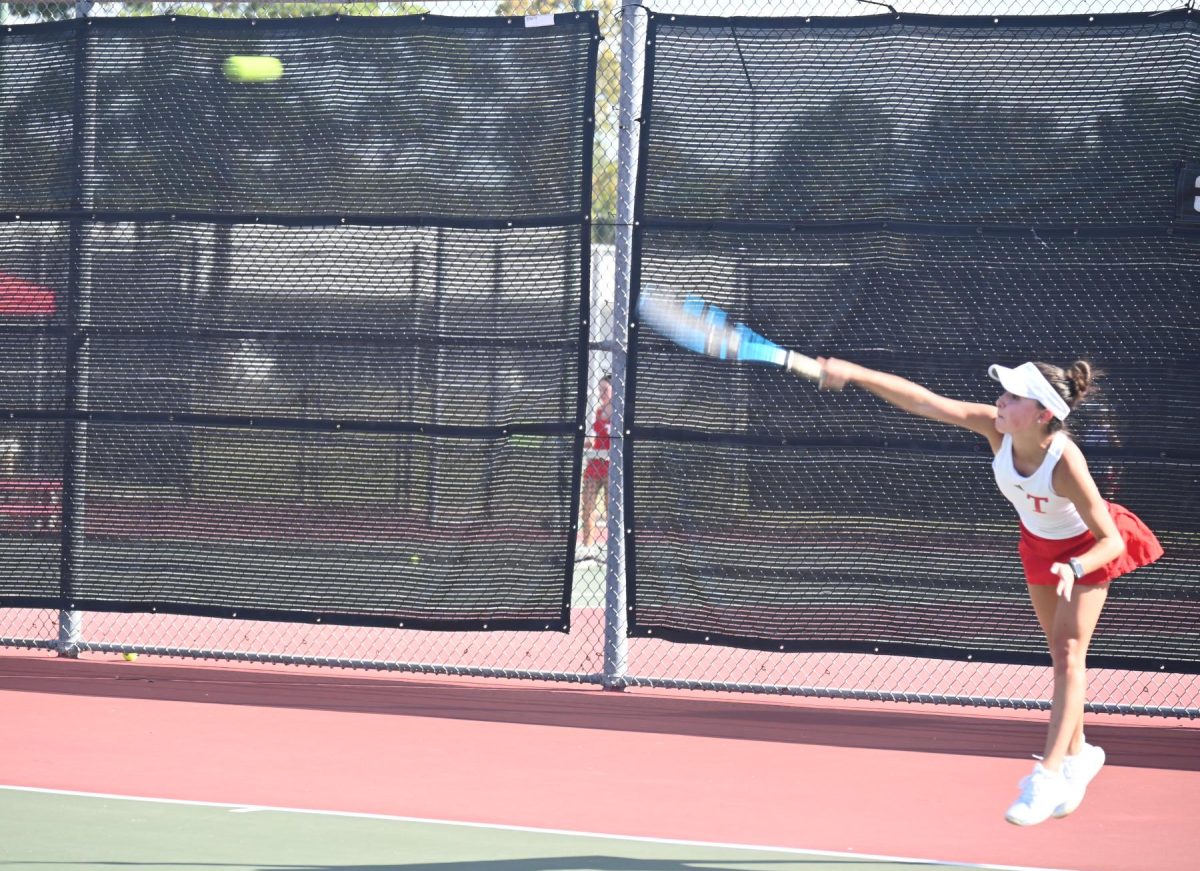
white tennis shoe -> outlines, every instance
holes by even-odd
[[[1076,810],[1082,802],[1088,786],[1104,765],[1106,757],[1103,748],[1085,743],[1078,754],[1066,757],[1062,767],[1062,772],[1069,786],[1067,798],[1055,808],[1053,814],[1054,818],[1063,818]]]
[[[1050,771],[1039,762],[1034,765],[1033,772],[1020,781],[1021,796],[1006,810],[1005,819],[1013,825],[1026,826],[1036,825],[1050,818],[1059,806],[1070,801],[1069,785],[1063,773]]]

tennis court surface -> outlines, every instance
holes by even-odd
[[[4,789],[0,790],[1,832],[12,851],[10,860],[44,868],[119,868],[236,869],[242,871],[293,869],[486,869],[493,871],[609,871],[672,871],[676,869],[805,869],[809,871],[855,868],[883,871],[913,866],[913,860],[749,848],[706,843],[597,836],[578,833],[282,809],[180,803],[89,795]]]
[[[1100,869],[1191,869],[1200,851],[1194,816],[1200,805],[1200,723],[1111,716],[1089,718],[1089,739],[1107,748],[1110,761],[1076,815],[1027,830],[1008,826],[1002,815],[1044,734],[1044,714],[640,690],[612,693],[595,688],[471,679],[435,679],[321,670],[144,659],[130,664],[108,654],[68,661],[37,651],[0,654],[0,869],[483,869],[487,871],[738,869],[896,868],[917,866]]]

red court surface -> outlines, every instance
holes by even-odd
[[[147,660],[129,664],[107,655],[72,662],[41,652],[0,652],[0,784],[260,806],[296,807],[638,836],[913,857],[955,862],[1119,871],[1200,868],[1200,722],[1107,716],[1089,718],[1088,739],[1105,747],[1110,760],[1075,816],[1026,830],[1007,825],[1001,816],[1042,742],[1046,714],[640,690],[616,693],[585,686],[472,679],[440,679],[331,670]]]

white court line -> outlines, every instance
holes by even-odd
[[[862,853],[816,850],[788,847],[635,836],[500,824],[471,822],[343,811],[288,807],[248,805],[205,801],[161,798],[31,787],[0,784],[0,790],[16,791],[90,798],[227,809],[232,813],[278,812],[463,827],[537,834],[560,835],[642,843],[802,855],[926,865],[934,867],[954,867],[995,871],[1073,871],[1042,866],[1023,866],[968,863]]]

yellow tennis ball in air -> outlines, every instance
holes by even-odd
[[[416,554],[411,555],[409,560],[411,564],[415,565],[421,563],[421,556]]]
[[[254,55],[236,55],[227,57],[223,64],[223,71],[229,80],[239,82],[270,82],[280,79],[283,73],[283,63],[277,58],[272,56]]]
[[[137,660],[138,656],[137,652],[126,652],[122,654],[123,659],[126,661],[132,662]]]

